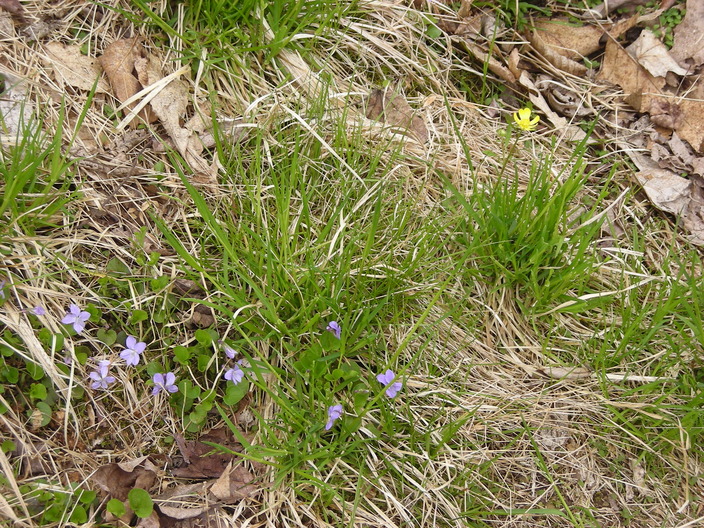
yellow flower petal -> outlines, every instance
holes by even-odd
[[[540,119],[537,115],[531,119],[532,110],[528,108],[520,108],[513,116],[514,120],[518,127],[524,130],[529,131],[535,129]]]

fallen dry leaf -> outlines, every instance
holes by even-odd
[[[670,51],[672,57],[676,60],[684,67],[696,67],[704,64],[704,2],[701,0],[687,0],[686,5],[686,13],[682,22],[675,27],[673,45]]]
[[[543,39],[541,34],[535,31],[533,31],[527,34],[527,39],[535,50],[554,66],[560,70],[567,73],[578,76],[584,76],[588,72],[587,67],[582,64],[573,60],[565,55],[558,53],[554,47],[548,45]]]
[[[152,511],[152,513],[148,517],[140,519],[135,528],[161,528],[161,525],[158,513],[156,511]]]
[[[22,17],[24,13],[24,7],[20,4],[19,0],[0,0],[0,8],[15,16]]]
[[[117,40],[108,45],[99,60],[101,65],[107,76],[115,96],[120,102],[124,103],[142,89],[140,83],[133,73],[135,60],[142,56],[141,47],[137,38]],[[138,114],[144,121],[149,122],[154,121],[147,108],[143,108]],[[133,119],[131,126],[135,127],[139,124]],[[135,104],[131,103],[128,108],[134,108]]]
[[[195,484],[178,485],[168,489],[165,492],[154,498],[155,503],[162,514],[176,520],[180,520],[197,517],[212,507],[203,503],[203,499],[207,494],[209,483],[202,482]]]
[[[33,106],[31,102],[26,100],[27,88],[25,81],[15,76],[8,73],[2,73],[0,79],[6,87],[0,98],[0,117],[5,129],[4,133],[15,138],[20,130],[20,126],[29,124],[31,120],[33,112]]]
[[[690,198],[691,190],[690,192],[691,182],[690,181],[666,169],[648,169],[637,172],[635,176],[642,186],[651,202],[659,209],[671,213],[679,215],[686,211]]]
[[[242,450],[242,446],[235,441],[231,433],[225,428],[211,430],[196,441],[185,441],[183,437],[179,435],[174,436],[186,465],[172,470],[174,476],[185,478],[215,478],[220,477],[225,468],[236,455],[218,450],[203,442],[211,442],[238,452]]]
[[[110,90],[107,83],[102,77],[102,69],[98,60],[82,54],[79,46],[64,44],[60,42],[51,42],[44,46],[51,65],[54,69],[56,80],[86,91],[92,90],[97,80],[96,93],[106,93]]]
[[[688,142],[697,153],[704,154],[704,79],[700,76],[697,80],[694,86],[679,103],[679,107],[683,115],[682,122],[676,129],[680,137]]]
[[[666,82],[664,78],[654,77],[632,58],[622,46],[613,40],[608,39],[601,69],[596,79],[609,82],[620,86],[626,95],[629,103],[639,112],[648,111],[653,100],[661,97],[663,88]]]
[[[101,489],[113,497],[123,501],[127,499],[127,495],[132,488],[141,488],[147,490],[151,487],[155,480],[156,476],[153,465],[148,460],[146,456],[132,461],[120,464],[116,463],[107,464],[101,467],[92,475],[91,480]]]
[[[146,58],[136,58],[135,63],[135,69],[142,85],[146,88],[163,82],[163,86],[156,86],[149,102],[151,108],[162,124],[166,132],[176,148],[193,170],[200,176],[200,180],[204,183],[215,183],[217,175],[217,165],[208,163],[201,155],[203,148],[203,144],[199,137],[199,132],[203,132],[210,125],[204,121],[199,112],[184,126],[180,125],[185,116],[189,101],[189,90],[187,84],[176,78],[186,69],[173,73],[169,81],[164,77],[159,61],[151,56]]]
[[[602,47],[600,40],[604,32],[602,28],[595,25],[588,24],[576,26],[565,18],[555,18],[551,19],[535,19],[535,31],[545,46],[555,53],[573,60],[580,60],[590,55]]]
[[[388,89],[387,91],[377,89],[372,91],[367,102],[366,115],[367,119],[380,120],[392,126],[406,129],[412,134],[419,143],[426,143],[428,139],[428,132],[424,122],[420,117],[416,116],[413,110],[401,95],[392,93]]]
[[[188,105],[188,86],[178,79],[174,79],[159,90],[150,101],[151,106],[167,133],[172,139],[178,151],[184,154],[187,148],[190,132],[181,127],[180,120],[185,116]],[[134,66],[141,84],[145,88],[161,80],[164,76],[158,61],[153,56],[146,58],[136,58]]]
[[[233,462],[231,461],[218,479],[214,482],[210,488],[210,492],[218,499],[225,504],[234,504],[239,502],[243,499],[248,498],[258,491],[257,486],[251,484],[255,477],[245,468],[242,465],[232,468]]]
[[[668,72],[672,72],[678,75],[688,75],[688,70],[679,66],[677,62],[671,55],[664,43],[650,30],[644,29],[639,36],[626,50],[629,54],[633,58],[651,74],[656,77],[665,77]]]

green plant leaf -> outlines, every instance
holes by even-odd
[[[189,348],[179,345],[174,347],[173,351],[176,361],[183,365],[187,364],[191,356],[191,352]]]
[[[46,403],[41,401],[36,404],[36,408],[40,410],[42,414],[42,419],[39,427],[44,427],[49,423],[51,419],[52,413],[50,406]]]
[[[148,319],[148,314],[146,311],[140,310],[134,310],[130,318],[129,322],[132,324],[137,324]]]
[[[139,488],[133,488],[128,494],[128,499],[130,506],[136,515],[141,518],[145,518],[152,514],[153,508],[153,502],[149,494],[146,490]]]
[[[47,391],[46,387],[42,384],[38,383],[33,383],[30,388],[29,395],[30,399],[35,400],[42,400],[46,399],[47,395]]]
[[[236,385],[230,382],[228,382],[226,393],[223,399],[224,404],[231,406],[237,404],[247,393],[249,389],[249,382],[243,381]]]
[[[123,502],[114,498],[109,500],[106,506],[106,510],[113,515],[118,518],[122,517],[126,512],[126,508]]]
[[[112,346],[116,341],[117,337],[117,333],[111,329],[107,330],[100,328],[97,332],[98,339],[108,346]]]

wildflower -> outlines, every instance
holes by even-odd
[[[90,317],[90,313],[86,311],[82,311],[76,304],[70,304],[70,310],[61,321],[64,324],[72,324],[74,329],[78,335],[81,333],[85,327],[85,323]]]
[[[2,280],[0,280],[0,299],[4,299],[3,300],[6,298],[4,289],[6,284],[6,280],[4,279]]]
[[[232,348],[226,344],[223,344],[223,349],[225,353],[228,358],[232,359],[236,356],[237,352]]]
[[[236,385],[240,383],[244,378],[245,373],[238,364],[234,367],[225,371],[224,378],[230,381]]]
[[[169,372],[165,374],[159,373],[155,373],[152,378],[153,380],[154,386],[152,390],[152,395],[155,395],[159,393],[163,390],[165,390],[170,393],[178,392],[178,388],[175,384],[176,379],[174,374],[171,372]]]
[[[101,360],[99,363],[98,369],[89,373],[89,377],[93,380],[91,387],[96,390],[99,389],[107,389],[109,385],[115,382],[117,378],[108,375],[108,370],[111,363],[107,360]]]
[[[337,339],[341,339],[341,326],[335,321],[330,321],[327,326],[325,330],[332,332]]]
[[[327,413],[328,411],[328,420],[326,424],[325,429],[327,431],[331,429],[335,421],[339,419],[343,413],[343,408],[341,404],[337,404],[329,407]]]
[[[30,311],[34,314],[38,316],[42,316],[46,314],[46,311],[42,306],[38,305],[37,305]]]
[[[386,387],[386,395],[390,398],[394,398],[402,388],[402,383],[398,381],[393,382],[396,376],[394,372],[389,369],[385,373],[376,375],[376,379]]]
[[[126,364],[129,366],[136,366],[139,362],[140,356],[146,348],[146,343],[142,342],[138,342],[136,338],[132,336],[128,336],[126,340],[126,348],[120,353],[120,357],[125,360]]]
[[[533,130],[537,127],[540,117],[536,115],[535,117],[531,119],[531,114],[532,112],[530,108],[520,108],[517,112],[513,114],[514,120],[518,127],[524,130],[529,131]]]

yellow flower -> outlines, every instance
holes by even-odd
[[[514,120],[518,127],[526,131],[530,131],[535,129],[540,119],[540,117],[536,115],[532,120],[531,115],[532,111],[528,108],[522,108],[513,114]]]

